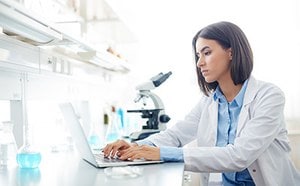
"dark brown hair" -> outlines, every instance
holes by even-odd
[[[250,77],[253,67],[253,53],[247,38],[242,30],[236,25],[232,23],[228,22],[219,22],[207,26],[200,30],[194,37],[192,42],[195,62],[196,64],[196,69],[198,81],[199,86],[201,91],[207,96],[218,86],[218,82],[207,83],[202,75],[201,71],[197,66],[198,57],[196,54],[196,42],[198,38],[201,38],[214,40],[217,42],[225,49],[231,48],[232,53],[231,72],[231,76],[235,85],[241,84]]]

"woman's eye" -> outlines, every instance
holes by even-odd
[[[204,55],[206,56],[211,54],[211,51],[208,51],[204,52]]]

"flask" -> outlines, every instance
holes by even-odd
[[[0,128],[0,167],[6,167],[14,162],[14,157],[16,156],[17,152],[17,147],[15,139],[13,133],[13,123],[9,121],[5,121],[1,123]]]
[[[124,116],[124,112],[122,108],[118,108],[116,114],[118,125],[120,129],[120,136],[123,137],[125,136],[125,124],[124,119],[125,121]]]
[[[101,140],[99,135],[98,134],[96,125],[93,121],[90,133],[88,139],[89,144],[92,150],[96,152],[101,148]]]
[[[21,82],[22,88],[22,101],[23,121],[23,144],[18,151],[16,159],[18,164],[20,168],[37,168],[39,165],[41,161],[41,153],[34,147],[32,139],[32,130],[29,125],[28,122],[27,117],[26,96],[27,78],[27,74],[22,74]]]
[[[105,139],[107,143],[113,142],[120,138],[120,119],[117,114],[114,106],[112,106],[111,109],[111,119],[109,123],[108,122],[108,127],[106,132],[106,136]]]
[[[37,168],[39,165],[41,161],[41,154],[37,149],[32,143],[30,132],[27,128],[24,137],[25,135],[25,141],[24,143],[18,151],[17,156],[17,162],[20,168]]]

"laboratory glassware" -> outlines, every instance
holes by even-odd
[[[27,90],[26,92],[27,87],[27,83],[28,79],[27,74],[22,74],[21,80],[22,96],[22,101],[23,121],[23,144],[19,150],[18,151],[16,159],[18,164],[20,168],[37,168],[39,165],[41,161],[41,154],[33,144],[32,137],[32,129],[28,122],[27,113],[27,104],[26,106],[27,100]]]
[[[0,167],[6,167],[9,165],[14,163],[17,152],[17,147],[14,135],[13,134],[13,123],[9,121],[5,121],[1,123],[0,128]]]
[[[116,110],[114,106],[112,106],[111,109],[111,119],[109,123],[108,122],[108,127],[106,132],[106,136],[105,137],[106,143],[109,143],[115,141],[121,137],[120,122],[120,118],[116,112]]]

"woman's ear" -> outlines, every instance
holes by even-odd
[[[229,48],[227,50],[229,57],[230,60],[232,60],[232,50],[233,49]]]

